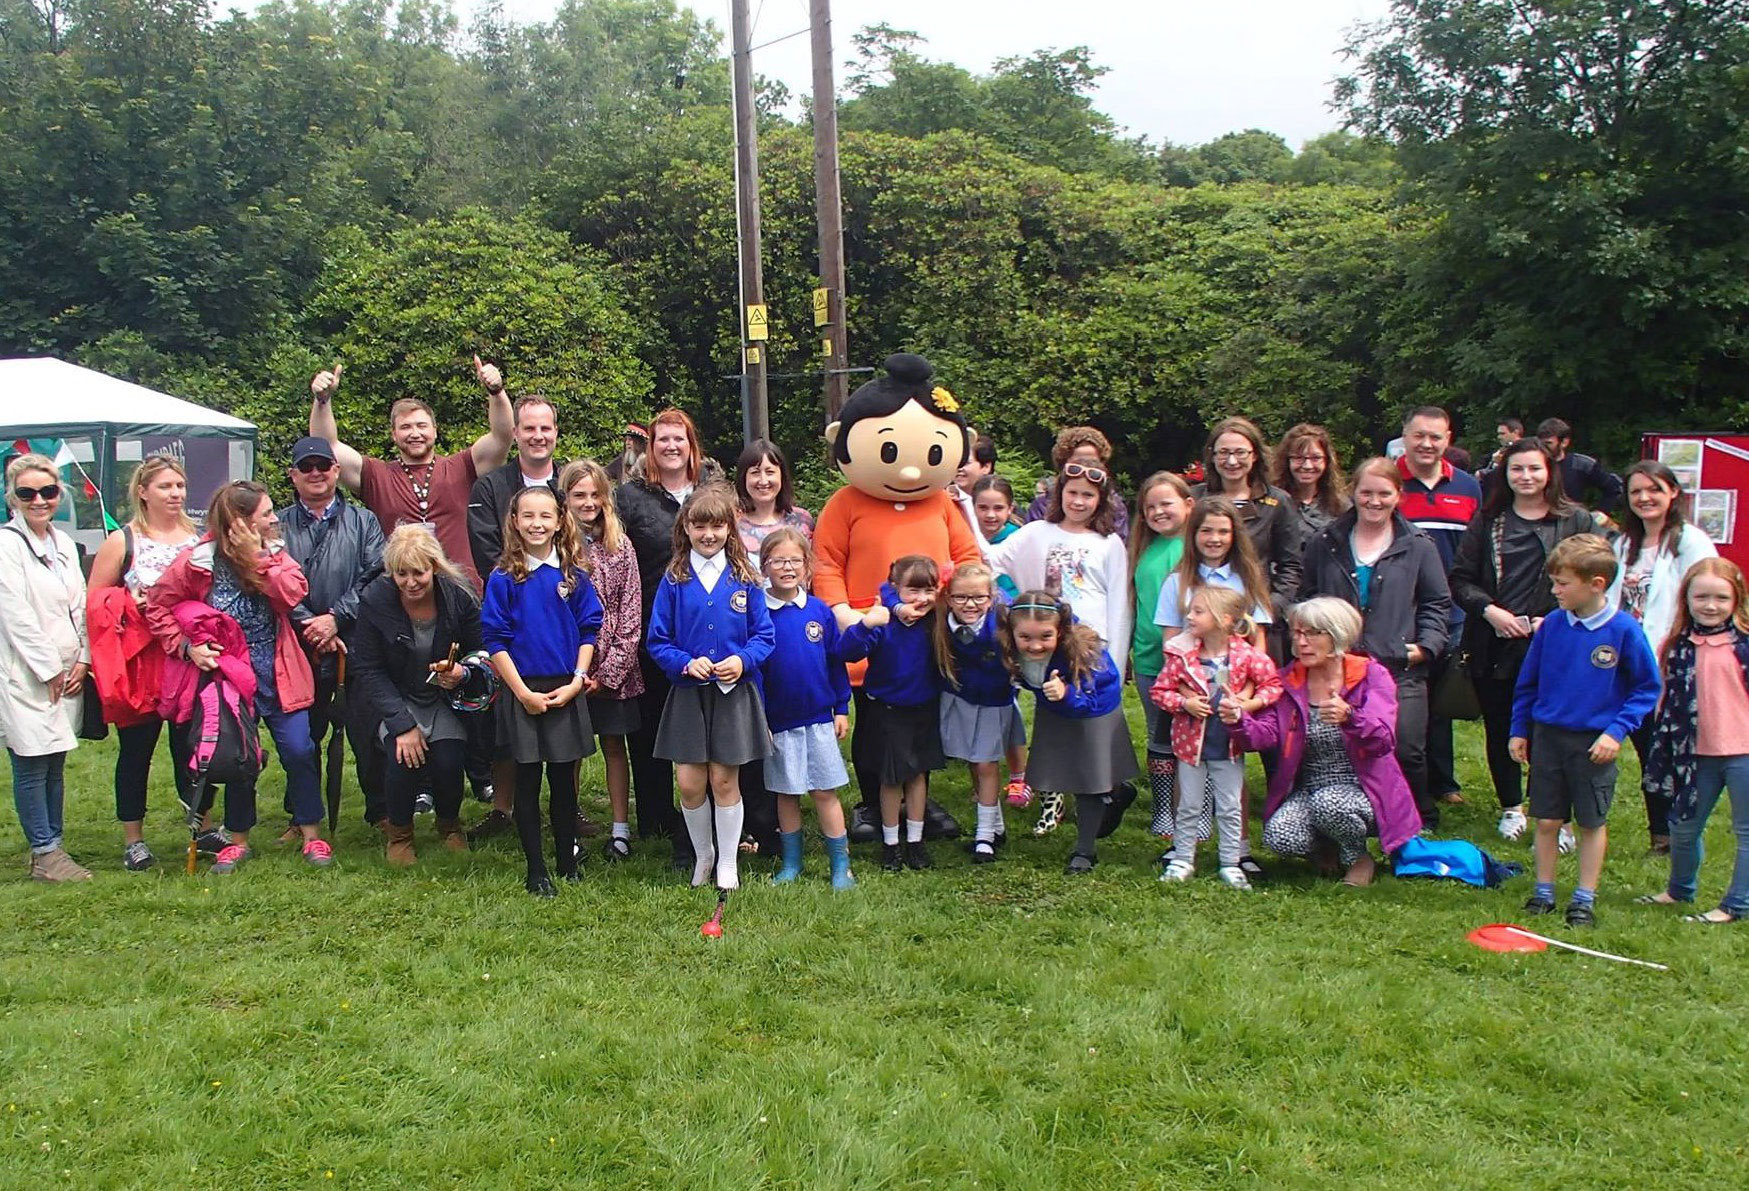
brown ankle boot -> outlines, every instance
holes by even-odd
[[[438,836],[445,846],[452,852],[469,852],[468,840],[458,819],[438,819],[435,825]]]
[[[93,873],[79,865],[62,848],[56,848],[51,851],[32,855],[31,872],[33,879],[49,882],[63,882],[92,880]]]
[[[387,842],[386,859],[391,866],[406,867],[415,864],[416,856],[413,844],[413,829],[412,825],[398,826],[390,823],[387,828]]]

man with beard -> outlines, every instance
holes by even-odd
[[[643,470],[643,460],[647,448],[648,432],[644,426],[634,422],[626,425],[622,454],[607,464],[606,469],[607,475],[617,483],[622,483],[640,474]]]

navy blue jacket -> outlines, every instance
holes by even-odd
[[[840,636],[833,613],[820,599],[809,596],[803,608],[787,603],[769,611],[776,645],[762,667],[768,727],[774,734],[794,728],[832,722],[834,715],[848,715],[851,693],[844,662],[837,654]]]
[[[844,661],[855,661],[867,657],[869,661],[862,688],[869,696],[897,706],[914,707],[936,702],[941,680],[933,658],[933,618],[941,614],[939,610],[933,610],[908,627],[895,616],[885,625],[871,629],[858,622],[843,631],[839,648]],[[883,606],[896,597],[891,584],[882,584],[880,599]]]
[[[762,587],[739,580],[727,568],[709,593],[695,575],[680,584],[664,573],[655,594],[645,642],[647,652],[675,686],[700,687],[715,680],[698,680],[685,674],[685,667],[696,657],[706,657],[716,663],[737,655],[742,660],[744,675],[760,686],[760,668],[771,655],[775,638]]]
[[[1014,681],[1003,662],[1000,645],[996,635],[997,619],[995,608],[991,606],[985,616],[982,626],[970,644],[962,643],[956,634],[958,627],[949,616],[949,642],[955,665],[958,687],[950,680],[943,679],[943,689],[974,705],[989,707],[1007,706],[1014,700]]]

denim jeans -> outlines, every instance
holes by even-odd
[[[286,776],[286,796],[294,825],[321,824],[325,815],[317,763],[317,750],[311,736],[307,710],[285,713],[262,706],[259,717],[269,731]]]
[[[1720,906],[1733,914],[1749,914],[1749,755],[1724,757],[1706,756],[1696,757],[1698,768],[1696,782],[1698,802],[1695,815],[1688,820],[1671,819],[1671,872],[1667,893],[1679,901],[1693,901],[1697,895],[1699,867],[1704,853],[1702,833],[1723,788],[1729,789],[1732,828],[1737,844],[1732,878]]]
[[[22,830],[33,854],[41,854],[60,848],[62,841],[64,793],[63,774],[66,752],[33,756],[21,756],[8,748],[12,770],[14,800]]]

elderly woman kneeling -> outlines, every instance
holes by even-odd
[[[1422,823],[1395,754],[1397,707],[1394,683],[1385,667],[1368,657],[1350,653],[1362,633],[1361,616],[1351,605],[1337,598],[1318,597],[1296,605],[1289,614],[1293,660],[1283,670],[1284,698],[1257,715],[1243,715],[1234,733],[1246,751],[1280,748],[1280,759],[1269,785],[1262,844],[1279,855],[1326,856],[1331,845],[1345,871],[1345,884],[1363,886],[1372,881],[1376,866],[1368,850],[1368,838],[1377,835],[1387,855],[1420,831]]]

